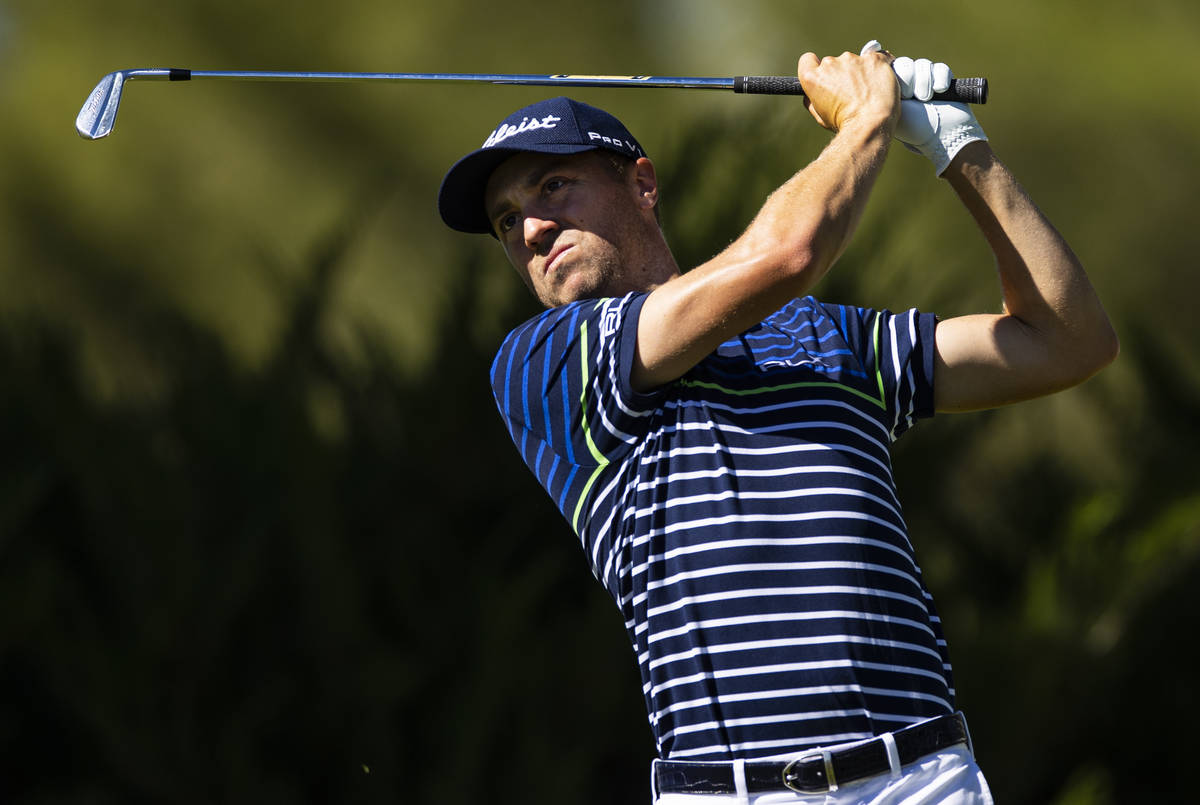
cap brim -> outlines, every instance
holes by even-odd
[[[444,178],[438,193],[438,208],[443,221],[453,229],[467,233],[494,234],[484,204],[485,191],[491,175],[499,165],[515,154],[531,152],[557,154],[577,153],[597,149],[592,145],[546,143],[530,148],[515,148],[493,147],[477,150],[465,156],[453,165]]]

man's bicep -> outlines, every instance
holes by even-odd
[[[696,290],[693,276],[685,275],[673,279],[651,292],[643,304],[637,328],[635,349],[630,378],[634,389],[644,392],[662,386],[679,378],[699,362],[721,342],[708,346],[712,338],[704,322],[706,305],[703,293]]]
[[[1065,380],[1052,352],[1036,331],[1011,315],[976,314],[939,321],[935,338],[934,391],[935,411],[952,412],[986,409],[1043,396],[1070,386],[1071,382]]]

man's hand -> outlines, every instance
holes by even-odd
[[[897,57],[892,65],[900,86],[901,104],[900,120],[895,130],[895,137],[909,149],[928,158],[933,163],[936,175],[941,176],[962,147],[971,142],[988,139],[968,105],[944,102],[930,102],[933,93],[948,90],[953,74],[945,63],[934,63],[929,60]]]
[[[849,125],[859,123],[874,127],[884,125],[889,132],[894,129],[898,116],[900,99],[897,82],[890,66],[892,56],[878,47],[878,42],[871,42],[857,55],[847,52],[839,56],[820,59],[810,51],[799,58],[797,76],[805,91],[804,103],[817,122],[826,129],[837,132]]]

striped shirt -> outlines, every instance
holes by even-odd
[[[764,321],[724,344],[680,379],[646,394],[634,391],[629,381],[643,293],[620,298],[581,301],[545,312],[509,333],[493,363],[492,380],[497,404],[520,454],[577,533],[594,573],[618,604],[637,657],[650,723],[662,758],[693,760],[783,757],[802,749],[863,738],[955,710],[953,684],[941,625],[913,554],[891,472],[889,444],[921,417],[931,416],[934,316],[911,311],[901,314],[824,304],[810,297],[791,301]]]

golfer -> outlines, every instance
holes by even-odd
[[[659,754],[651,774],[656,803],[990,802],[956,699],[943,628],[914,556],[891,471],[888,445],[920,419],[942,412],[987,408],[1052,393],[1083,381],[1114,359],[1119,345],[1106,315],[1077,258],[993,152],[972,112],[963,105],[924,102],[951,80],[946,65],[894,58],[873,41],[859,54],[799,58],[798,73],[812,117],[835,135],[814,160],[770,195],[744,233],[705,264],[681,273],[656,219],[659,190],[654,167],[633,135],[611,114],[566,98],[549,99],[515,112],[447,173],[438,198],[441,215],[449,227],[497,237],[513,267],[547,311],[509,333],[491,368],[496,401],[517,448],[579,537],[593,571],[618,605],[639,664],[644,696]],[[1002,311],[941,320],[916,310],[899,313],[824,303],[808,295],[850,240],[895,138],[926,156],[966,206],[994,253],[1003,297]]]

